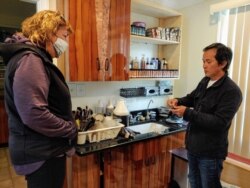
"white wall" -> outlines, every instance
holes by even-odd
[[[83,86],[83,96],[81,97],[72,97],[72,102],[73,110],[77,108],[78,106],[83,107],[87,105],[92,109],[95,110],[95,108],[98,104],[100,100],[106,107],[110,99],[114,106],[116,103],[121,97],[119,96],[120,88],[132,88],[148,86],[154,86],[156,85],[156,81],[152,80],[138,80],[136,81],[129,81],[95,82],[90,82],[76,83]],[[169,96],[156,96],[152,97],[144,97],[126,98],[126,103],[129,111],[139,110],[144,109],[146,109],[151,98],[154,102],[150,104],[150,108],[154,108],[162,106],[166,106],[166,101]],[[172,83],[170,80],[169,84],[172,85]]]
[[[119,98],[120,100],[119,92],[121,88],[129,88],[149,86],[156,86],[156,80],[132,80],[134,81],[104,82],[85,82],[82,84],[84,92],[83,97],[72,97],[73,109],[76,109],[77,105],[82,107],[87,105],[94,110],[95,106],[97,106],[100,100],[106,107],[110,99],[114,106]],[[168,96],[156,96],[154,97],[145,97],[127,98],[126,103],[129,110],[130,111],[146,109],[151,98],[154,102],[150,104],[150,108],[154,108],[162,106],[166,106],[166,101]],[[148,44],[147,45],[140,43],[132,42],[130,50],[130,58],[133,59],[137,57],[139,61],[143,56],[150,59],[153,57],[157,57],[158,51],[158,45]],[[135,21],[147,20],[147,27],[153,27],[159,25],[159,20],[155,18],[143,15],[132,13],[131,19],[131,23]],[[172,81],[168,82],[172,85]]]
[[[174,82],[174,96],[179,97],[183,96],[192,91],[196,86],[200,80],[204,75],[202,67],[202,57],[203,53],[202,51],[204,47],[216,41],[217,30],[217,26],[213,19],[210,19],[210,5],[214,3],[222,2],[224,0],[208,0],[201,3],[195,5],[191,7],[186,8],[180,11],[183,15],[182,40],[182,50],[180,79]]]
[[[208,0],[206,1],[184,9],[180,11],[183,15],[182,44],[181,74],[180,79],[174,82],[174,96],[178,97],[183,96],[194,89],[199,81],[204,75],[202,67],[202,49],[206,46],[216,41],[217,29],[217,25],[213,23],[209,12],[211,4],[220,2],[224,0]],[[106,106],[110,98],[114,105],[119,98],[119,89],[122,88],[146,86],[151,86],[155,85],[155,81],[131,81],[127,82],[87,82],[83,83],[84,93],[83,97],[72,97],[73,109],[74,109],[78,106],[83,106],[87,105],[93,109],[100,99]],[[167,96],[162,96],[158,97],[134,98],[127,99],[127,103],[129,110],[145,109],[150,99],[153,98],[155,102],[149,106],[154,107],[165,106],[166,102]]]

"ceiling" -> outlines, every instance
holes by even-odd
[[[36,9],[36,5],[32,3],[28,3],[23,0],[1,0],[0,13],[0,15],[4,14],[5,15],[10,15],[13,17],[25,18],[33,14]],[[178,10],[191,6],[195,4],[202,2],[206,0],[147,0],[145,1],[150,1],[153,3],[158,3],[166,6],[173,9]],[[30,1],[32,0],[28,0]]]
[[[177,10],[178,10],[194,5],[205,1],[207,0],[148,0],[146,1],[150,1],[154,3],[157,3],[165,5],[170,8]]]
[[[25,18],[29,16],[30,16],[36,12],[36,5],[31,3],[23,2],[19,0],[1,0],[0,13],[0,15],[11,15],[13,17],[18,17]]]

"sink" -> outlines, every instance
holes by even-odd
[[[152,123],[147,123],[136,125],[131,126],[127,127],[126,128],[139,133],[142,134],[156,132],[154,133],[159,133],[160,135],[160,133],[168,131],[169,127],[163,125],[158,123],[150,122]]]

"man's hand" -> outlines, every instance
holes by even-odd
[[[170,108],[174,108],[177,107],[178,100],[174,98],[175,99],[169,99],[167,100],[167,104]]]
[[[170,109],[172,113],[178,116],[179,117],[183,117],[185,111],[187,107],[185,106],[175,106],[175,107]]]

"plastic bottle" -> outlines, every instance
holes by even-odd
[[[133,69],[140,69],[139,65],[139,61],[138,60],[136,56],[133,62]]]
[[[132,69],[133,67],[133,60],[131,56],[130,58],[129,69]]]
[[[157,70],[159,65],[158,60],[158,58],[155,58],[154,66],[155,67],[153,68]]]
[[[146,67],[146,62],[143,54],[141,61],[141,69],[145,69]]]
[[[164,68],[165,59],[164,57],[161,61],[161,70],[165,69]]]
[[[106,115],[111,116],[113,112],[114,108],[114,107],[111,100],[109,100],[109,102],[106,108]]]
[[[159,59],[160,58],[156,58],[158,62],[158,66],[157,69],[159,70],[163,69],[160,67],[162,67],[161,62]]]
[[[154,57],[153,57],[150,62],[150,69],[155,69],[155,64],[156,62]]]
[[[100,113],[103,114],[104,112],[104,108],[103,104],[101,100],[99,100],[97,106],[95,107],[95,111],[96,113]]]
[[[164,65],[163,65],[165,70],[168,70],[168,63],[165,59]]]
[[[161,62],[162,68],[162,69],[167,70],[168,68],[168,64],[165,58],[163,58]]]
[[[150,69],[149,57],[148,59],[147,57],[145,69]]]

